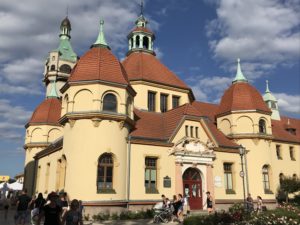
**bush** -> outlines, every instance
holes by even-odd
[[[84,219],[85,221],[89,221],[90,220],[90,216],[91,215],[88,214],[84,215]]]

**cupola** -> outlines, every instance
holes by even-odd
[[[272,111],[272,113],[271,118],[275,120],[280,120],[280,116],[278,106],[278,102],[276,98],[271,92],[269,88],[269,83],[267,79],[266,81],[266,90],[264,95],[263,98],[265,102]]]
[[[140,15],[136,21],[136,23],[135,21],[136,26],[130,33],[127,37],[128,39],[128,44],[129,48],[128,53],[129,54],[132,52],[138,51],[147,52],[153,54],[155,54],[153,48],[153,43],[155,39],[155,35],[154,34],[151,30],[147,28],[148,21],[146,19],[143,14],[143,4],[141,4],[141,11]]]

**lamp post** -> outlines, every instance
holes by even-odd
[[[245,178],[244,167],[243,158],[245,154],[245,149],[241,144],[239,148],[239,152],[241,159],[241,164],[242,170],[240,172],[240,176],[242,177],[243,185],[243,192],[244,206],[245,211],[246,209],[246,200],[245,191],[245,187],[244,176]]]

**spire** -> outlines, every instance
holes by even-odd
[[[56,90],[56,82],[54,81],[50,81],[51,85],[51,90],[49,94],[48,93],[47,98],[59,98],[58,94]]]
[[[248,81],[243,74],[241,68],[240,64],[240,60],[238,57],[237,62],[237,70],[235,78],[232,82],[232,83],[243,82],[248,82]]]
[[[68,16],[66,16],[64,20],[61,22],[60,29],[60,36],[59,34],[60,39],[71,39],[70,33],[71,31],[71,24],[68,18]]]
[[[143,15],[143,7],[144,3],[143,0],[141,0],[141,2],[140,6],[141,10],[140,15]]]
[[[109,48],[109,47],[105,39],[104,30],[103,32],[104,22],[103,20],[100,20],[100,30],[96,41],[92,46],[92,47],[101,46]]]
[[[264,92],[269,93],[270,93],[269,87],[268,83],[269,83],[267,79],[266,82],[266,91]]]

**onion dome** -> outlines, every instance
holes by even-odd
[[[65,18],[61,23],[60,29],[61,28],[62,30],[65,26],[68,30],[71,30],[71,24],[69,19],[67,18],[69,17],[65,17]]]
[[[31,117],[26,127],[30,125],[55,125],[59,126],[59,121],[61,114],[61,102],[59,99],[55,98],[47,98],[36,108]]]
[[[247,79],[246,79],[241,70],[240,62],[238,59],[237,73],[235,78],[233,81],[231,86],[227,89],[222,97],[217,114],[217,115],[229,113],[233,111],[253,110],[258,111],[265,113],[271,114],[271,110],[267,106],[258,90],[248,83]]]
[[[161,84],[180,88],[185,89],[190,89],[182,80],[164,65],[157,59],[154,55],[141,52],[133,52],[127,56],[125,60],[122,63],[127,73],[129,80],[142,80]]]
[[[105,40],[103,30],[103,26],[104,22],[102,20],[100,23],[100,30],[99,35],[96,41],[92,46],[91,49],[84,54],[77,63],[76,67],[74,68],[68,81],[72,82],[102,81],[121,84],[126,86],[129,85],[127,75],[123,67],[118,60],[113,54],[110,49]]]

